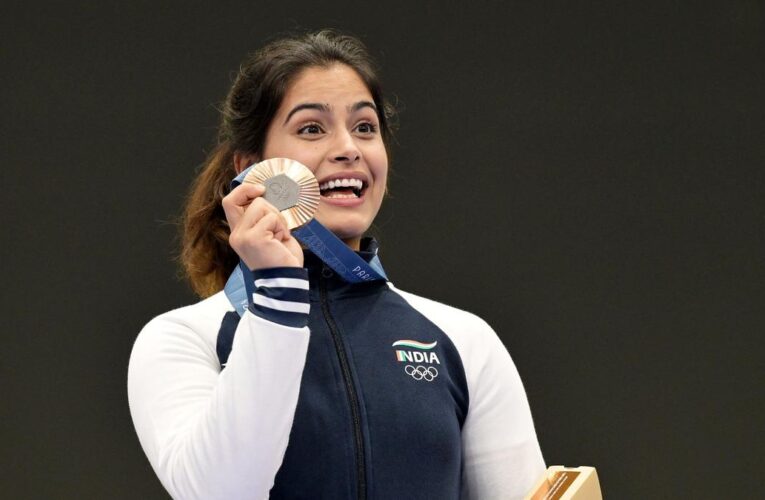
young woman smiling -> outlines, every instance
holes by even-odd
[[[153,318],[136,340],[129,367],[128,388],[131,412],[141,444],[163,485],[175,498],[522,498],[545,469],[523,387],[509,355],[490,326],[472,314],[398,290],[385,280],[349,284],[296,240],[278,210],[262,198],[264,188],[246,183],[230,190],[231,180],[250,165],[271,158],[288,158],[306,165],[319,181],[321,196],[315,219],[368,262],[377,256],[377,242],[363,237],[380,209],[386,188],[391,109],[386,103],[366,48],[357,39],[327,31],[274,40],[244,62],[223,107],[218,144],[194,184],[186,207],[182,259],[191,283],[204,301]],[[255,290],[241,318],[221,289],[240,260],[252,271]]]

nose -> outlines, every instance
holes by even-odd
[[[332,146],[329,152],[329,161],[336,163],[342,163],[353,164],[361,159],[361,153],[351,133],[346,130],[338,131],[335,141],[333,141]]]

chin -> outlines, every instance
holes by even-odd
[[[343,220],[338,220],[334,218],[328,218],[317,216],[316,219],[325,227],[339,238],[343,240],[357,239],[362,237],[371,224],[365,221],[358,220],[354,217],[344,217]]]
[[[359,239],[363,236],[367,228],[359,228],[349,227],[345,225],[337,227],[330,225],[325,225],[325,227],[342,240]]]
[[[372,224],[377,213],[379,206],[375,207],[368,203],[357,208],[339,207],[326,203],[321,202],[315,215],[316,220],[340,239],[353,246],[361,239]]]

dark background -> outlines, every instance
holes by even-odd
[[[0,492],[10,498],[165,498],[134,433],[126,400],[126,368],[134,337],[152,316],[195,300],[172,261],[176,246],[176,218],[189,182],[211,146],[217,121],[216,110],[243,55],[284,29],[334,27],[360,35],[380,61],[387,90],[399,100],[401,129],[393,149],[391,195],[376,223],[383,260],[396,286],[478,313],[495,328],[512,354],[524,380],[547,464],[596,465],[606,498],[727,498],[756,496],[763,488],[765,402],[763,221],[765,45],[762,1],[721,0],[714,2],[506,2],[451,5],[441,2],[362,3],[291,2],[86,2],[0,7],[2,229],[2,382]]]

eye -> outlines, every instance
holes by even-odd
[[[315,123],[310,123],[300,127],[297,131],[299,135],[315,135],[320,134],[324,131],[319,124]]]
[[[377,125],[371,122],[363,122],[356,126],[357,131],[362,134],[369,135],[376,133],[378,129]]]

